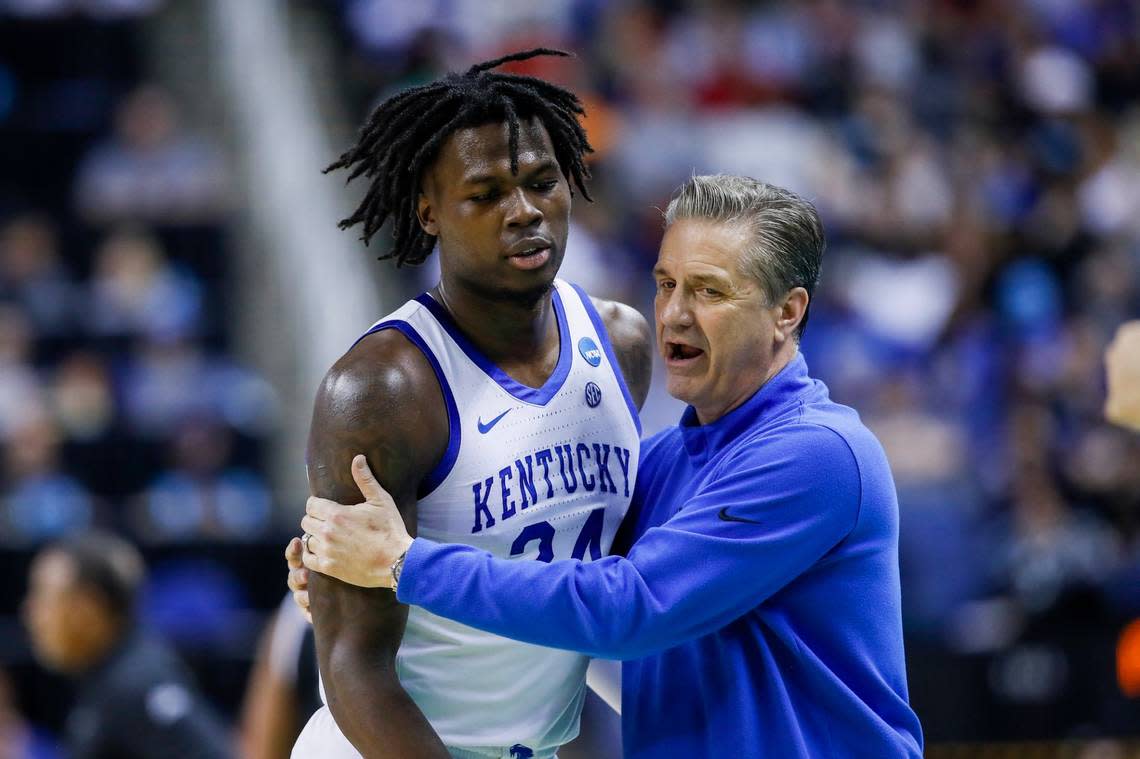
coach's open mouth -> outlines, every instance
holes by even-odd
[[[670,362],[679,362],[694,359],[702,355],[705,351],[683,343],[673,342],[666,342],[666,359]]]

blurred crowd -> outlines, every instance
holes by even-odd
[[[230,352],[233,318],[227,228],[232,200],[231,182],[218,148],[186,127],[172,95],[148,81],[139,26],[157,2],[4,2],[0,4],[0,139],[4,170],[0,180],[0,544],[20,547],[93,525],[109,526],[148,542],[212,539],[249,540],[264,535],[270,523],[270,494],[262,476],[263,441],[275,421],[274,394],[262,379],[236,362]]]
[[[343,66],[360,119],[379,97],[471,62],[538,45],[574,51],[577,59],[537,59],[514,69],[565,83],[583,97],[592,144],[593,204],[577,200],[564,276],[651,313],[651,267],[661,232],[661,213],[671,192],[692,172],[744,173],[787,187],[814,200],[824,218],[830,243],[802,352],[839,401],[857,407],[887,449],[899,489],[905,618],[911,650],[987,659],[988,665],[955,698],[983,688],[1011,711],[950,715],[959,734],[1054,734],[1088,724],[1137,723],[1119,714],[1123,699],[1140,695],[1139,678],[1121,663],[1140,659],[1124,638],[1114,670],[1115,637],[1140,610],[1140,437],[1103,423],[1103,350],[1117,324],[1140,313],[1140,4],[1132,0],[895,0],[780,2],[555,0],[539,4],[452,1],[342,0],[336,22],[345,40]],[[650,402],[647,431],[675,421],[676,408]],[[916,659],[918,701],[925,699],[921,659]],[[939,687],[967,676],[949,669]],[[945,734],[935,716],[932,739]]]
[[[270,564],[250,549],[272,541],[277,556],[270,490],[265,478],[267,445],[278,419],[277,398],[268,383],[234,357],[239,320],[233,262],[234,178],[212,136],[190,126],[186,104],[156,83],[147,25],[163,4],[157,0],[0,0],[0,553],[13,574],[0,596],[0,757],[55,757],[72,691],[30,663],[30,640],[21,633],[16,611],[26,597],[30,556],[47,542],[105,527],[144,546],[153,568],[139,604],[146,625],[178,646],[211,696],[233,718],[262,617],[248,612],[250,605],[266,605],[264,583]],[[273,572],[269,606],[283,590]]]

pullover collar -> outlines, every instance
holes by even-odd
[[[763,420],[791,403],[804,400],[809,391],[818,385],[808,374],[808,368],[801,353],[797,351],[794,357],[774,376],[741,405],[709,424],[701,425],[692,406],[688,406],[683,413],[679,426],[683,444],[690,458],[702,462],[730,445],[742,434],[757,427]]]

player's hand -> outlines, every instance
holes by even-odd
[[[308,570],[304,567],[302,562],[303,548],[301,539],[294,537],[289,543],[285,552],[285,557],[289,568],[288,579],[288,585],[292,593],[294,601],[310,624],[313,622],[309,605],[308,580]]]
[[[1116,424],[1140,430],[1140,319],[1121,325],[1105,354],[1107,381],[1107,396],[1105,406],[1106,419]]]
[[[412,541],[394,501],[374,477],[363,455],[357,455],[352,462],[352,476],[365,499],[364,503],[348,505],[313,496],[306,501],[306,514],[301,523],[302,529],[311,536],[303,547],[302,560],[304,566],[354,585],[365,587],[392,587],[390,568],[397,558],[408,549]]]

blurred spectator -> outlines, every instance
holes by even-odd
[[[269,528],[271,517],[271,500],[267,489],[260,477],[248,470],[230,465],[232,434],[226,427],[206,417],[190,417],[182,422],[172,440],[173,456],[172,466],[152,483],[144,496],[138,532],[149,540],[164,541],[203,538],[249,540],[263,536]]]
[[[15,430],[41,414],[42,398],[38,377],[30,364],[31,356],[32,327],[22,309],[0,302],[0,440],[7,440],[14,434]]]
[[[120,105],[116,114],[114,137],[108,142],[93,149],[83,162],[76,178],[76,202],[81,215],[94,222],[138,221],[173,224],[219,220],[226,206],[227,179],[222,158],[211,143],[183,133],[175,105],[164,91],[154,86],[145,86],[130,94]]]
[[[60,431],[50,416],[41,416],[22,425],[13,431],[4,448],[5,481],[4,514],[5,527],[3,531],[4,541],[14,543],[34,543],[87,528],[95,519],[95,504],[84,486],[59,468]]]
[[[904,617],[911,634],[946,642],[953,631],[953,620],[962,604],[983,594],[988,581],[983,564],[962,567],[948,575],[945,567],[962,556],[980,552],[977,530],[984,506],[984,495],[977,480],[972,477],[965,420],[944,410],[926,407],[916,377],[900,374],[880,378],[881,388],[874,402],[867,407],[867,425],[876,433],[887,454],[896,483],[900,508],[900,535],[899,556],[904,597],[908,599]]]
[[[1121,563],[1121,543],[1110,527],[1092,513],[1075,511],[1066,502],[1047,470],[1027,464],[1015,478],[1010,518],[1006,527],[1009,531],[1003,552],[997,556],[999,582],[1004,585],[1027,613],[1042,614],[1050,610],[1065,592],[1082,591],[1099,587]]]
[[[96,255],[95,271],[91,285],[91,302],[86,321],[93,334],[104,336],[149,336],[159,340],[172,340],[193,335],[200,324],[202,304],[199,285],[192,276],[169,265],[156,238],[135,231],[120,229],[112,233],[103,243]]]
[[[87,443],[101,439],[109,430],[114,421],[116,409],[107,369],[103,361],[94,353],[76,352],[61,361],[56,370],[49,392],[49,400],[52,411],[64,435],[68,440]]]
[[[145,575],[141,557],[131,545],[110,534],[95,532],[48,546],[36,556],[30,569],[24,616],[35,654],[43,665],[77,679],[78,695],[67,721],[67,741],[73,756],[94,759],[128,759],[132,757],[228,757],[224,727],[199,695],[182,663],[164,643],[146,633],[136,623],[136,600]]]
[[[14,302],[20,306],[38,335],[60,336],[75,328],[77,306],[74,289],[60,266],[55,229],[45,217],[24,216],[11,219],[0,228],[0,300]]]
[[[159,342],[152,340],[140,345],[125,370],[120,390],[129,423],[136,432],[144,437],[159,438],[170,435],[182,420],[197,415],[212,416],[245,433],[258,436],[266,432],[276,413],[276,400],[271,387],[262,379],[222,357],[207,354],[196,344],[184,340]]]

